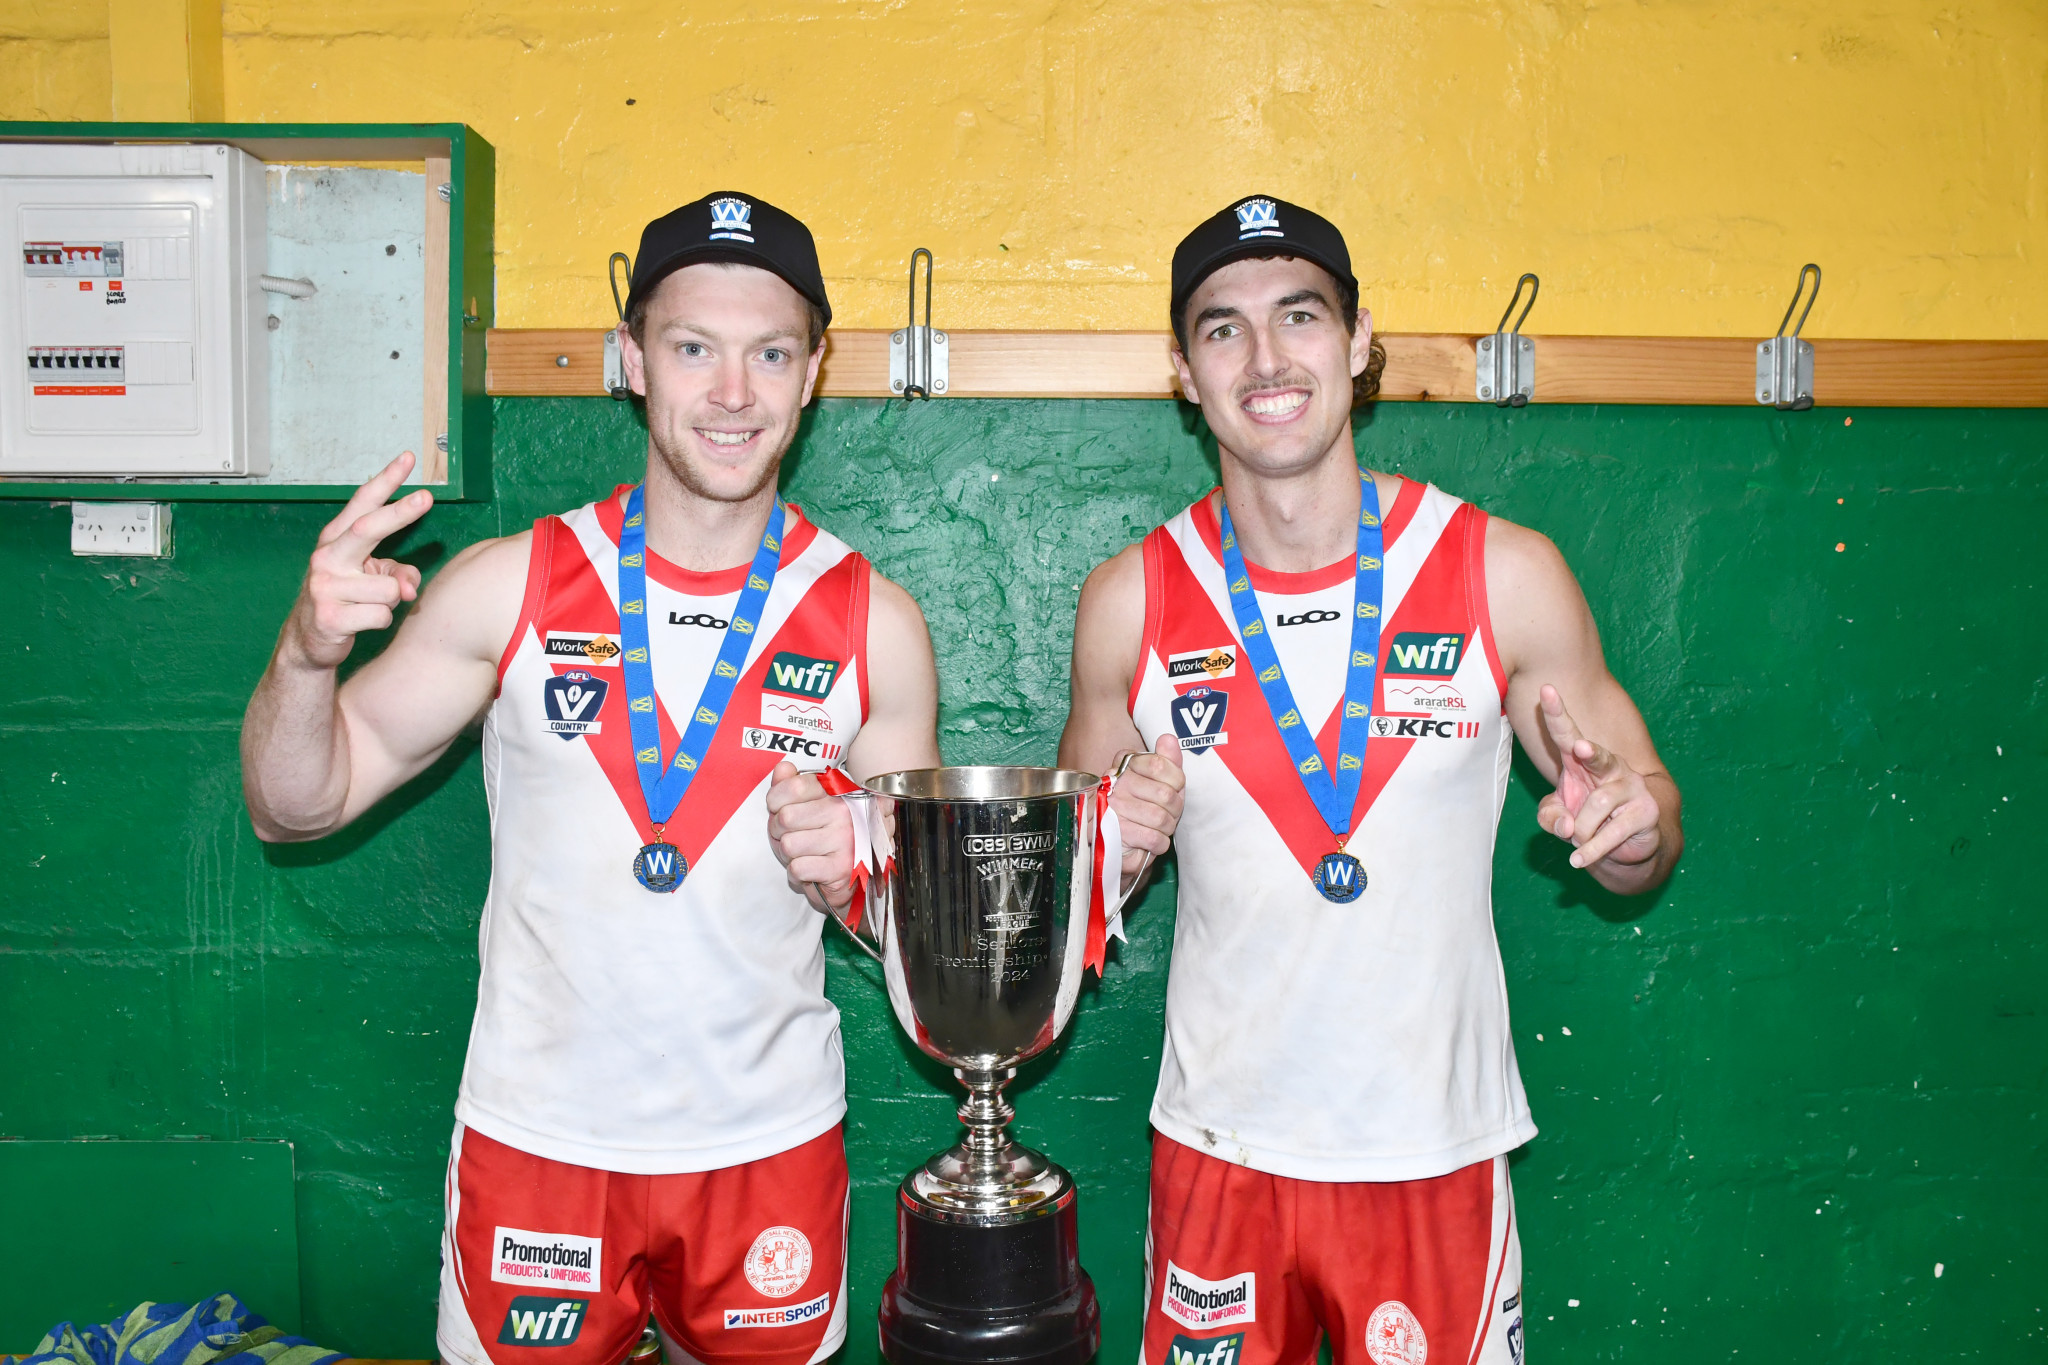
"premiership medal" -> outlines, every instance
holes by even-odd
[[[637,771],[653,838],[634,855],[633,877],[650,892],[672,893],[681,885],[689,866],[677,847],[666,841],[664,827],[681,802],[701,766],[737,684],[778,567],[785,516],[783,503],[777,497],[746,580],[727,626],[716,661],[669,764],[664,770],[651,664],[646,600],[644,487],[638,485],[630,492],[620,536],[617,581],[622,638],[625,647],[621,662]]]
[[[1323,898],[1339,905],[1359,898],[1368,883],[1361,861],[1344,850],[1360,785],[1369,736],[1382,607],[1383,539],[1376,484],[1361,470],[1361,508],[1358,526],[1352,639],[1343,700],[1336,773],[1330,773],[1317,750],[1314,736],[1299,711],[1264,623],[1225,500],[1221,516],[1221,549],[1231,605],[1245,657],[1251,664],[1297,775],[1337,840],[1337,850],[1322,857],[1311,874],[1312,883]]]
[[[1367,876],[1359,860],[1346,852],[1340,850],[1326,855],[1320,860],[1312,877],[1315,887],[1324,898],[1335,903],[1347,903],[1357,898],[1366,887]]]
[[[649,891],[660,893],[673,892],[680,884],[687,872],[687,863],[675,846],[661,840],[657,830],[657,841],[644,845],[634,859],[633,870],[636,879]]]

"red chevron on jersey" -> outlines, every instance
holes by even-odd
[[[1173,680],[1180,686],[1205,685],[1229,693],[1230,743],[1214,750],[1274,825],[1306,873],[1332,848],[1331,831],[1297,776],[1259,684],[1248,669],[1228,678],[1212,679],[1205,674]],[[1468,571],[1473,556],[1468,541],[1475,536],[1483,543],[1485,514],[1470,504],[1461,504],[1381,631],[1382,657],[1374,706],[1376,716],[1387,711],[1386,645],[1404,633],[1457,633],[1467,640],[1478,638]],[[1199,583],[1176,542],[1163,527],[1148,535],[1144,550],[1149,585],[1157,581],[1158,627],[1151,637],[1159,662],[1197,642],[1227,640],[1241,648],[1235,632]],[[1419,738],[1393,733],[1370,740],[1350,827],[1356,829]],[[1386,522],[1389,553],[1420,501],[1419,486],[1409,483]],[[1326,764],[1335,765],[1342,718],[1341,707],[1334,709],[1317,733],[1317,746]],[[1194,521],[1208,543],[1207,527],[1198,511]],[[1454,737],[1476,738],[1477,725]]]
[[[747,745],[745,736],[764,707],[763,693],[772,660],[782,652],[843,661],[859,654],[861,642],[849,639],[847,625],[857,615],[845,607],[855,593],[866,593],[867,563],[849,555],[823,574],[765,647],[756,647],[704,758],[703,768],[664,827],[664,837],[678,848],[687,865],[695,865],[709,841],[722,829],[741,800],[788,755],[767,745]],[[600,632],[619,639],[619,617],[611,596],[574,534],[559,518],[549,518],[540,532],[553,537],[543,631]],[[601,728],[586,737],[593,754],[645,842],[654,838],[633,752],[624,687],[610,687],[598,712]],[[673,755],[679,735],[666,698],[655,698],[663,756]],[[817,531],[805,520],[787,535],[781,562],[799,558]],[[600,523],[616,544],[622,514],[615,499],[599,505]],[[556,663],[557,675],[573,670],[574,664]]]

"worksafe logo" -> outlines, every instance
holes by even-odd
[[[1169,1260],[1160,1308],[1170,1318],[1184,1325],[1196,1328],[1249,1323],[1256,1320],[1255,1272],[1248,1272],[1217,1281],[1211,1281],[1188,1273]]]
[[[746,200],[735,198],[722,198],[711,201],[709,206],[712,217],[712,230],[709,235],[709,240],[737,240],[752,243],[750,219],[751,207]]]
[[[498,1337],[498,1343],[543,1347],[566,1346],[576,1341],[585,1317],[588,1304],[586,1300],[517,1295],[512,1301]]]
[[[1169,654],[1167,672],[1169,681],[1176,684],[1192,679],[1219,680],[1234,676],[1237,653],[1234,647],[1219,646],[1210,648]]]
[[[1229,1335],[1211,1338],[1194,1338],[1177,1334],[1169,1347],[1166,1365],[1237,1365],[1242,1352],[1244,1333],[1234,1333]]]
[[[491,1279],[496,1282],[544,1286],[595,1292],[601,1287],[602,1239],[555,1233],[537,1232],[500,1226],[494,1229]]]
[[[842,664],[838,661],[819,659],[785,651],[774,655],[770,662],[763,686],[766,691],[822,701],[828,696]]]
[[[1246,201],[1238,206],[1235,211],[1239,225],[1240,241],[1259,236],[1283,236],[1277,221],[1277,205],[1269,199],[1259,198]]]
[[[1447,677],[1454,675],[1461,659],[1465,636],[1461,633],[1413,632],[1396,633],[1386,653],[1384,672],[1389,675]]]

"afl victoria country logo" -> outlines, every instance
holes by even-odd
[[[798,1291],[807,1280],[812,1264],[812,1249],[808,1238],[799,1230],[786,1226],[769,1227],[759,1234],[748,1251],[744,1271],[749,1284],[760,1293],[772,1298],[786,1297]]]
[[[1375,1365],[1425,1365],[1427,1354],[1426,1337],[1418,1320],[1405,1304],[1397,1300],[1389,1300],[1378,1306],[1370,1316],[1367,1326],[1367,1351]]]

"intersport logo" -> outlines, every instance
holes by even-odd
[[[1172,1319],[1190,1327],[1207,1327],[1248,1323],[1256,1321],[1255,1272],[1248,1272],[1221,1280],[1211,1281],[1188,1273],[1169,1260],[1162,1295],[1161,1310]]]
[[[769,1308],[723,1309],[724,1328],[729,1329],[786,1327],[812,1321],[828,1313],[831,1306],[830,1291],[806,1303]]]
[[[497,1340],[501,1344],[547,1347],[565,1346],[574,1343],[580,1333],[588,1305],[588,1300],[531,1296],[514,1296]]]
[[[602,1286],[602,1239],[502,1227],[494,1230],[491,1280],[498,1282],[523,1285],[535,1285],[595,1292]]]

